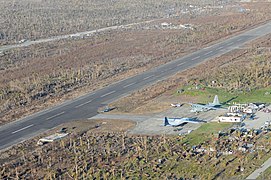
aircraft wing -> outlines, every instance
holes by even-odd
[[[199,120],[196,118],[169,118],[165,117],[164,126],[178,126],[185,123],[201,123],[206,121]]]

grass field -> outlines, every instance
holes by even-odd
[[[221,103],[226,105],[229,104],[229,105],[233,103],[249,103],[256,102],[267,103],[271,103],[271,88],[265,88],[256,90],[249,92],[233,92],[235,93],[228,92],[222,89],[206,87],[200,87],[196,88],[195,86],[185,86],[187,87],[183,87],[184,91],[184,92],[180,94],[177,93],[174,95],[179,96],[186,95],[196,97],[198,100],[197,104],[198,103],[202,103],[206,104],[207,103],[212,102],[215,95],[218,95],[220,102]]]
[[[208,123],[204,124],[196,130],[192,132],[185,137],[184,141],[190,144],[191,145],[197,145],[204,142],[205,141],[211,140],[214,136],[213,135],[218,133],[219,131],[223,131],[223,130],[228,128],[232,126],[232,123],[218,123],[214,122],[216,123]]]
[[[270,179],[271,177],[271,167],[270,167],[266,169],[257,179],[261,180]]]

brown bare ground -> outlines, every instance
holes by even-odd
[[[229,12],[223,11],[217,14],[205,15],[201,17],[192,17],[184,20],[179,18],[157,20],[154,24],[159,25],[164,21],[171,22],[176,25],[186,23],[190,23],[194,25],[196,30],[192,31],[161,29],[152,29],[148,30],[138,27],[121,31],[114,31],[96,35],[88,39],[74,41],[70,40],[33,46],[26,48],[14,50],[6,55],[1,63],[0,78],[0,124],[3,124],[38,111],[45,108],[103,87],[116,81],[141,72],[169,61],[185,55],[209,44],[237,33],[243,30],[264,22],[271,18],[269,13],[270,3],[255,3],[251,4],[241,4],[252,10],[248,13],[241,13],[229,8]],[[175,86],[180,82],[171,80],[170,86]],[[170,85],[166,85],[160,91],[160,95]],[[184,74],[184,81],[186,81],[186,75]]]
[[[71,138],[77,136],[86,132],[89,133],[98,133],[119,132],[123,132],[123,133],[132,128],[135,127],[136,123],[128,120],[119,120],[113,119],[115,120],[105,119],[101,120],[97,119],[98,120],[91,119],[93,120],[78,120],[67,123],[60,125],[55,128],[48,131],[47,132],[37,136],[37,137],[27,140],[24,142],[17,145],[15,145],[10,148],[6,150],[1,150],[0,157],[0,164],[19,158],[24,154],[40,149],[50,144],[39,146],[37,144],[39,138],[47,136],[53,134],[57,132],[61,129],[63,128],[67,128],[67,132],[70,133],[67,138]]]

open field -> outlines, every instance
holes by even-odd
[[[259,180],[270,179],[271,177],[271,167],[270,167],[262,173],[257,179]]]
[[[218,133],[220,131],[224,131],[230,128],[233,125],[230,123],[220,123],[214,122],[216,123],[207,123],[200,126],[197,130],[192,132],[185,137],[184,142],[186,142],[193,146],[193,145],[197,145],[206,141],[212,141],[213,135]]]
[[[186,1],[188,0],[177,2],[172,0],[160,1],[143,0],[135,1],[127,1],[123,0],[117,1],[108,1],[92,0],[76,1],[76,2],[68,0],[55,1],[51,0],[47,1],[37,1],[27,0],[21,1],[17,0],[13,1],[1,0],[0,7],[2,10],[0,13],[0,45],[4,44],[17,42],[23,39],[36,39],[90,30],[94,30],[103,27],[121,25],[153,19],[157,19],[171,17],[196,16],[217,10],[215,9],[204,9],[202,8],[212,3],[213,6],[225,5],[219,1],[214,0],[198,1],[200,0]]]
[[[254,102],[271,103],[271,94],[270,96],[271,88],[269,87],[252,90],[248,92],[230,92],[220,88],[209,87],[203,86],[199,89],[195,89],[196,85],[189,88],[185,88],[185,86],[183,87],[184,91],[183,93],[179,94],[176,93],[176,96],[191,96],[197,99],[197,103],[207,103],[212,101],[214,96],[218,95],[220,102],[223,103],[229,104],[236,103],[245,103]]]

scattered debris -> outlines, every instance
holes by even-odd
[[[110,108],[109,106],[106,106],[102,112],[107,112],[111,111],[115,109],[115,107]]]
[[[261,112],[270,113],[271,111],[271,109],[267,108],[265,108],[261,110],[263,111]]]
[[[26,42],[28,40],[25,39],[23,39],[17,42],[20,43],[20,44]]]
[[[6,54],[2,51],[0,51],[0,57],[4,56]]]
[[[55,134],[42,138],[38,140],[37,145],[42,145],[46,143],[52,142],[60,139],[63,138],[69,134],[70,133],[55,133]]]
[[[176,92],[179,94],[184,92],[184,89],[180,89]]]
[[[180,103],[174,104],[172,102],[171,106],[174,107],[180,107],[184,105]]]
[[[59,133],[66,133],[67,132],[67,128],[65,127],[64,127],[60,129]]]
[[[191,24],[180,24],[179,27],[181,28],[194,30],[193,25]]]

